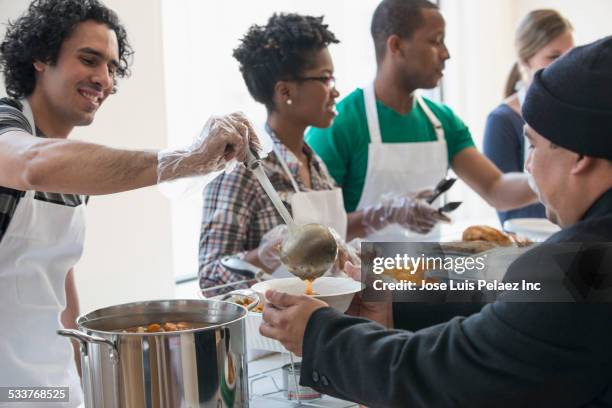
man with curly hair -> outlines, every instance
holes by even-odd
[[[70,407],[80,404],[81,392],[69,341],[55,334],[61,319],[64,326],[73,325],[78,309],[72,270],[82,251],[84,232],[83,208],[88,195],[115,193],[152,185],[163,181],[222,170],[233,160],[243,160],[250,138],[256,145],[257,141],[246,118],[238,114],[212,119],[201,136],[191,146],[175,151],[129,151],[67,139],[74,127],[90,125],[101,105],[116,90],[116,79],[129,75],[129,61],[132,54],[125,30],[115,13],[96,0],[34,0],[24,15],[9,25],[5,38],[0,45],[0,64],[9,98],[0,99],[0,304],[3,310],[0,316],[0,326],[4,328],[0,341],[2,364],[0,371],[0,386],[70,386]]]

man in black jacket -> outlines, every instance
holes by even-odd
[[[612,36],[593,43],[575,49],[535,76],[523,106],[530,152],[527,167],[549,218],[563,228],[543,245],[518,259],[508,270],[506,281],[539,280],[545,288],[540,299],[531,297],[529,303],[498,300],[468,318],[457,317],[445,323],[414,332],[390,330],[370,320],[340,314],[316,299],[269,291],[261,333],[279,340],[290,350],[302,356],[301,383],[325,393],[375,407],[409,407],[460,406],[479,407],[522,406],[612,406],[612,305],[609,294],[612,280],[610,243],[612,239],[612,55]],[[581,247],[570,255],[568,264],[547,258],[543,250]],[[365,308],[378,321],[385,321],[385,308]]]

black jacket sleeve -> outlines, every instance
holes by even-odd
[[[505,303],[499,302],[487,306],[479,313],[468,318],[455,318],[448,322],[415,332],[390,330],[370,321],[343,315],[329,308],[319,309],[310,317],[304,338],[301,383],[327,394],[373,407],[490,407],[519,406],[558,407],[587,405],[598,398],[612,398],[612,359],[609,345],[612,340],[612,310],[609,304],[563,304]]]

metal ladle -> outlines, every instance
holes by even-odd
[[[328,228],[319,224],[313,224],[297,225],[284,205],[265,173],[257,153],[248,148],[245,166],[253,172],[288,227],[288,235],[281,244],[281,260],[290,272],[302,280],[313,280],[323,275],[335,262],[338,250],[336,240]]]
[[[312,223],[299,226],[293,230],[289,229],[289,233],[283,242],[281,248],[281,260],[287,267],[291,273],[304,280],[313,280],[323,275],[335,262],[338,250],[336,241],[328,228],[322,225]]]

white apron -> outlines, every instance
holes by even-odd
[[[292,217],[297,224],[317,223],[334,229],[340,236],[344,240],[346,240],[347,224],[347,215],[344,206],[343,197],[341,189],[337,188],[330,190],[326,190],[302,192],[284,160],[275,147],[275,152],[283,168],[290,180],[296,192],[292,196],[290,202],[292,210]],[[274,273],[274,277],[293,276],[282,264]]]
[[[85,230],[84,205],[73,207],[55,204],[34,199],[34,191],[28,191],[19,201],[7,230],[0,243],[0,325],[3,329],[0,338],[0,386],[70,386],[70,402],[48,404],[53,407],[76,407],[83,402],[80,380],[76,370],[71,342],[55,333],[61,327],[60,316],[66,305],[65,280],[68,270],[74,266],[82,253]],[[36,136],[35,125],[29,103],[23,99],[24,112]],[[23,406],[46,406],[41,403],[24,403]],[[10,407],[23,405],[11,402]]]
[[[427,142],[403,143],[382,143],[374,86],[373,82],[364,88],[364,98],[370,141],[368,152],[368,166],[363,191],[357,209],[361,210],[368,206],[378,204],[385,194],[391,193],[395,195],[404,194],[424,189],[433,189],[439,181],[446,176],[449,163],[446,142],[442,125],[420,96],[415,96],[417,102],[426,114],[434,129],[437,137],[437,141]],[[430,234],[420,234],[393,224],[366,237],[368,241],[436,241],[440,238],[439,225]]]
[[[347,226],[347,215],[344,207],[342,191],[338,188],[334,188],[330,190],[311,191],[305,192],[300,191],[297,183],[290,171],[285,161],[276,150],[276,154],[282,166],[290,180],[294,188],[295,192],[291,198],[292,217],[297,224],[317,223],[334,229],[340,236],[344,240],[346,240]]]

